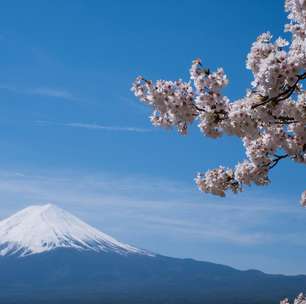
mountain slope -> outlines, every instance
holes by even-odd
[[[80,250],[107,251],[114,251],[123,254],[131,254],[135,253],[142,254],[148,254],[143,251],[131,246],[119,242],[111,237],[88,225],[79,219],[67,212],[53,205],[49,204],[40,206],[31,206],[20,211],[8,218],[0,222],[0,255],[4,256],[14,254],[21,256],[49,251],[58,248],[74,248]]]

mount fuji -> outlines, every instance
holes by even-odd
[[[0,221],[0,304],[75,303],[83,304],[99,303],[103,304],[114,303],[160,303],[219,304],[226,302],[230,304],[259,304],[278,303],[281,298],[293,296],[306,290],[306,275],[295,276],[271,275],[255,270],[240,271],[227,266],[188,259],[180,259],[163,256],[122,243],[94,228],[67,212],[53,205],[31,206],[20,211],[8,218]]]
[[[65,211],[51,204],[28,207],[8,218],[0,222],[0,255],[4,256],[11,255],[25,256],[45,252],[59,248],[71,248],[79,250],[83,250],[99,252],[114,252],[120,254],[141,254],[150,255],[144,251],[128,245],[121,243],[108,235],[88,225],[76,217]]]

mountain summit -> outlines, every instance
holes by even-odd
[[[101,252],[113,252],[125,255],[128,254],[149,254],[144,251],[120,242],[98,230],[92,227],[66,211],[58,207],[51,204],[45,205],[37,205],[28,207],[18,212],[4,220],[0,221],[0,256],[12,255],[25,256],[44,252],[59,248],[73,248],[79,250],[83,250]]]

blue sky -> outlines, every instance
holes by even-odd
[[[271,171],[272,184],[268,187],[247,189],[243,194],[222,199],[199,193],[193,183],[194,173],[221,165],[232,166],[244,157],[242,143],[235,138],[210,139],[203,137],[194,125],[188,137],[181,137],[174,132],[152,128],[147,117],[151,111],[136,100],[130,91],[131,83],[139,73],[150,79],[188,79],[188,70],[193,59],[199,57],[211,68],[223,66],[231,82],[225,93],[232,99],[242,97],[251,80],[250,72],[245,69],[245,58],[251,44],[261,32],[269,30],[277,37],[281,35],[286,18],[282,1],[226,1],[179,1],[163,1],[8,1],[2,4],[0,15],[0,92],[1,100],[0,123],[0,218],[30,204],[51,202],[63,207],[119,239],[156,252],[173,256],[188,257],[228,264],[242,269],[255,268],[274,273],[306,273],[304,254],[306,247],[306,211],[299,206],[299,196],[306,186],[306,171],[304,167],[285,161]]]

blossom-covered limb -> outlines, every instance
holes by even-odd
[[[236,136],[240,138],[244,145],[247,159],[232,169],[221,167],[198,174],[195,180],[201,191],[225,197],[226,191],[232,191],[236,193],[242,190],[244,185],[266,185],[270,183],[268,176],[271,169],[284,159],[290,160],[306,166],[306,92],[303,86],[306,78],[306,0],[285,0],[285,7],[290,21],[285,27],[285,31],[291,33],[291,41],[279,37],[273,42],[272,35],[268,32],[261,34],[253,44],[247,58],[246,66],[252,73],[254,78],[245,96],[238,100],[232,101],[222,93],[223,88],[230,82],[222,67],[213,72],[208,68],[204,67],[200,59],[195,59],[190,67],[190,82],[160,80],[154,83],[141,77],[137,78],[132,87],[133,92],[140,100],[153,108],[153,113],[150,118],[153,125],[167,128],[176,127],[181,134],[187,134],[188,127],[196,121],[202,133],[206,136],[214,138],[226,135]],[[301,204],[306,207],[306,192],[302,193]]]

